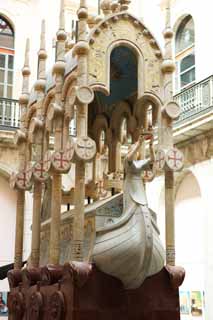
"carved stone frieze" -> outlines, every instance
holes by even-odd
[[[178,144],[177,143],[177,147],[181,150],[184,155],[185,162],[185,166],[188,167],[197,163],[210,159],[213,155],[213,133],[212,131],[192,138],[188,140]]]

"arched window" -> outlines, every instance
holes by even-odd
[[[13,82],[14,58],[14,31],[12,27],[8,21],[3,17],[0,14],[0,97],[8,98],[12,98]]]
[[[176,87],[176,92],[186,88],[195,82],[195,52],[194,48],[195,44],[195,40],[194,23],[192,17],[189,15],[183,19],[178,28],[176,33],[175,42],[175,48],[176,70],[176,77],[175,81]]]

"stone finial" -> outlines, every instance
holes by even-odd
[[[42,20],[41,29],[40,44],[40,50],[43,50],[41,49],[45,50],[46,46],[45,41],[45,20]]]
[[[103,12],[104,16],[108,16],[111,12],[111,0],[102,0],[100,6],[100,7]]]
[[[27,111],[27,107],[29,100],[29,77],[31,73],[30,71],[29,62],[30,44],[30,40],[28,39],[26,40],[25,57],[24,66],[22,70],[23,80],[22,89],[22,93],[20,97],[19,98],[19,102],[21,109],[21,117],[20,128],[21,130],[25,130],[25,124],[22,118]]]
[[[168,0],[166,2],[166,8],[165,25],[165,29],[163,33],[163,34],[165,41],[165,49],[164,60],[162,66],[162,71],[165,73],[173,73],[175,69],[175,65],[173,60],[172,41],[173,36],[173,32],[171,28],[171,2],[172,1]]]
[[[65,24],[64,5],[64,0],[61,0],[60,5],[61,3],[60,10],[59,25],[59,29],[57,33],[56,53],[56,63],[53,68],[53,73],[64,74],[65,70],[65,45],[67,37],[67,35],[65,31]]]
[[[60,3],[60,13],[59,28],[61,30],[65,30],[65,20],[64,7],[65,3],[64,5],[64,0],[61,0]]]
[[[30,71],[29,62],[29,58],[30,44],[30,40],[28,39],[26,40],[25,57],[24,66],[22,70],[23,79],[22,94],[29,94],[29,77],[31,73]]]
[[[29,56],[30,46],[30,42],[29,38],[27,38],[26,43],[25,50],[25,54],[24,67],[28,67],[29,69]]]
[[[60,5],[61,3],[60,7],[60,11],[59,24],[59,29],[57,33],[57,40],[60,41],[66,41],[67,36],[65,30],[65,19],[64,4],[64,0],[61,0]]]
[[[35,90],[35,91],[44,93],[46,84],[46,64],[47,54],[45,48],[46,48],[45,39],[45,20],[42,20],[41,28],[40,45],[40,49],[38,53],[38,69],[37,80],[34,86]],[[40,95],[43,97],[43,94]]]
[[[47,53],[45,49],[46,49],[45,36],[45,20],[42,20],[41,28],[40,45],[40,49],[38,53],[38,79],[45,79],[46,74],[45,76],[46,69],[45,62],[47,58]]]
[[[120,11],[127,11],[129,9],[129,5],[131,2],[131,0],[119,0],[120,6]]]
[[[166,10],[165,8],[166,12],[166,28],[169,27],[171,27],[171,2],[170,0],[166,0],[166,8],[165,6]]]
[[[77,12],[78,19],[81,20],[87,20],[88,16],[88,8],[87,4],[85,0],[81,0],[80,2],[80,6]]]
[[[166,7],[165,11],[166,9],[165,22],[165,29],[163,33],[165,39],[172,39],[173,35],[173,32],[171,28],[171,2],[172,1],[168,0],[166,2]]]

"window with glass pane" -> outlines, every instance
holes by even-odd
[[[177,31],[175,39],[176,64],[175,85],[175,89],[177,92],[182,89],[193,83],[195,80],[196,69],[195,62],[195,51],[194,44],[195,40],[194,25],[193,18],[189,15],[183,19]]]
[[[175,45],[176,43],[176,54],[180,52],[189,47],[194,45],[195,38],[194,29],[194,24],[193,20],[191,16],[187,16],[182,22],[179,27],[176,34]]]
[[[0,97],[12,99],[13,81],[14,58],[14,32],[12,27],[10,24],[4,17],[0,16]]]
[[[4,54],[0,54],[0,68],[5,68],[5,64],[6,58]]]
[[[0,86],[2,87],[0,93],[0,97],[8,98],[12,98],[13,77],[13,59],[11,59],[12,55],[4,54],[0,54]]]
[[[192,69],[186,72],[181,75],[181,88],[182,88],[190,84],[195,81],[195,68]]]
[[[195,64],[195,58],[194,54],[192,54],[187,56],[183,59],[182,59],[181,63],[180,70],[181,73],[194,66]]]

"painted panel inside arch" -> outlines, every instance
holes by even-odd
[[[98,102],[107,107],[126,99],[133,95],[137,92],[138,84],[138,63],[137,58],[133,51],[129,48],[124,46],[119,46],[112,51],[110,59],[110,96],[106,96],[100,92],[96,92],[96,98]]]

